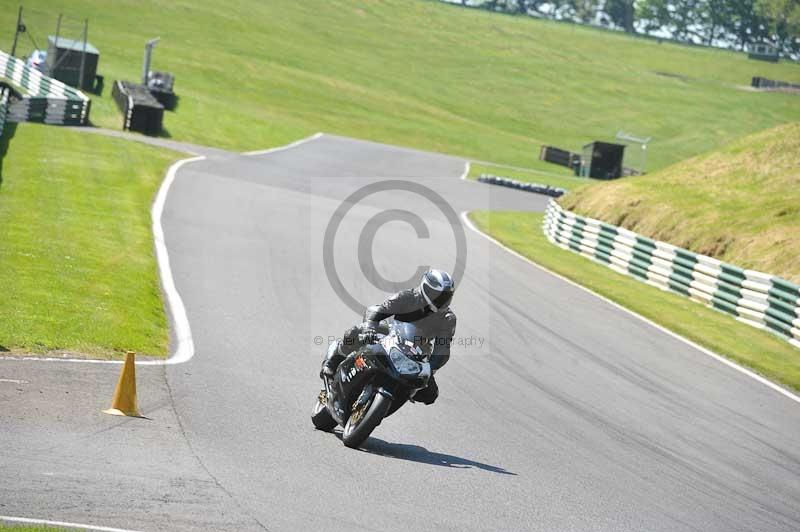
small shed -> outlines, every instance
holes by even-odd
[[[780,57],[778,48],[769,43],[757,43],[749,45],[748,56],[751,59],[773,62],[778,62]]]
[[[48,36],[48,51],[46,61],[46,71],[47,75],[74,87],[89,90],[93,88],[99,61],[99,51],[87,41],[69,39],[62,37]],[[83,76],[81,80],[81,68],[83,58]]]
[[[625,145],[596,141],[584,146],[581,161],[581,175],[598,179],[615,179],[623,176],[623,165]]]

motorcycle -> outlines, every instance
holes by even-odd
[[[364,345],[341,362],[333,378],[323,377],[324,387],[319,394],[312,413],[312,422],[318,430],[330,432],[338,425],[343,426],[342,441],[346,447],[358,448],[384,419],[394,413],[418,391],[426,387],[431,376],[431,367],[427,360],[430,355],[430,343],[414,323],[393,321],[378,334],[376,343]]]

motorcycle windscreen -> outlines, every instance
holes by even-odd
[[[429,354],[430,341],[428,336],[418,323],[411,322],[393,321],[391,329],[397,337],[397,345],[406,356],[416,357]]]

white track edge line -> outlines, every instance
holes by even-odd
[[[140,365],[170,365],[183,363],[188,361],[194,356],[194,345],[190,326],[183,301],[176,288],[170,266],[170,262],[161,220],[167,195],[175,178],[177,172],[184,164],[204,160],[205,156],[199,156],[178,161],[171,165],[154,201],[151,211],[153,224],[152,228],[157,259],[162,286],[168,303],[175,328],[174,332],[177,343],[177,350],[166,360],[141,361]]]
[[[588,288],[557,273],[550,270],[506,246],[494,238],[476,228],[469,219],[467,211],[461,211],[461,217],[463,222],[474,232],[492,242],[511,254],[533,266],[555,277],[600,299],[626,313],[637,318],[662,332],[690,346],[708,356],[776,391],[793,401],[800,404],[800,397],[779,385],[752,371],[668,329],[606,297],[599,294]]]
[[[470,173],[471,165],[470,161],[466,161],[465,164],[465,169],[461,176],[460,177],[461,180],[467,180],[469,173]]]
[[[296,147],[300,145],[317,139],[321,137],[325,133],[319,132],[315,133],[315,134],[305,138],[298,140],[286,145],[268,149],[244,152],[240,155],[251,156],[263,155],[290,149]]]
[[[158,265],[163,289],[165,293],[175,327],[175,334],[178,345],[176,351],[167,360],[141,360],[136,362],[136,366],[156,366],[180,364],[188,361],[194,356],[194,346],[190,327],[183,302],[175,286],[172,275],[161,222],[161,217],[168,192],[179,168],[185,164],[206,159],[205,155],[180,160],[171,165],[160,187],[155,200],[151,209],[152,227]],[[101,364],[123,364],[122,360],[110,360],[71,358],[0,356],[0,360],[10,360],[52,362],[71,362]],[[319,132],[311,136],[294,142],[287,145],[256,152],[246,152],[241,155],[257,155],[277,152],[295,147],[307,142],[320,138],[325,133]]]
[[[22,517],[4,516],[0,515],[0,521],[52,526],[82,529],[105,532],[137,532],[132,530],[111,527],[99,526],[84,524],[59,521],[40,519],[26,518]]]
[[[185,164],[198,161],[205,160],[205,155],[178,160],[170,166],[158,192],[151,208],[152,229],[161,285],[166,297],[169,310],[174,326],[174,330],[177,346],[175,352],[165,360],[144,360],[136,361],[136,366],[157,366],[181,364],[190,360],[194,354],[194,346],[190,326],[183,301],[176,288],[172,274],[161,219],[167,195],[175,178],[177,171]],[[14,360],[48,362],[72,362],[98,364],[123,364],[122,360],[107,360],[72,358],[1,356],[0,360]]]

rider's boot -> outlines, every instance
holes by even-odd
[[[340,341],[330,344],[325,359],[323,360],[320,377],[326,376],[332,379],[340,363],[344,360],[345,356],[341,351]]]

